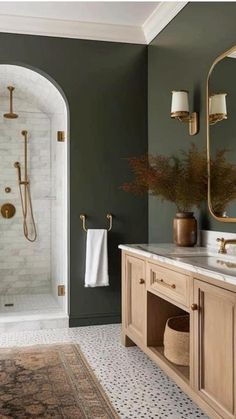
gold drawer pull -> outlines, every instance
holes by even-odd
[[[159,283],[160,283],[165,286],[170,288],[175,289],[176,287],[176,285],[175,284],[171,284],[167,283],[162,279],[160,279],[160,280],[156,278],[155,280],[154,278],[154,282]]]
[[[146,281],[142,278],[139,279],[139,284],[144,284],[145,282]]]
[[[194,304],[191,304],[191,308],[193,311],[198,310],[198,305],[196,303],[192,303]]]

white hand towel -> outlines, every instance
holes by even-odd
[[[86,252],[86,259],[85,282],[85,287],[94,287],[107,286],[109,285],[108,268],[107,240],[107,230],[99,229],[88,229],[87,233]]]

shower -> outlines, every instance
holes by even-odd
[[[0,155],[1,167],[0,184],[1,188],[0,231],[2,242],[0,248],[0,333],[14,330],[30,330],[68,327],[69,291],[68,275],[69,271],[68,232],[69,232],[68,193],[69,172],[68,167],[69,148],[68,133],[69,109],[63,92],[49,74],[42,75],[40,70],[25,67],[21,65],[0,64],[0,118],[2,118]]]
[[[31,242],[35,242],[37,238],[37,233],[36,228],[33,211],[29,179],[28,174],[28,134],[27,130],[23,130],[21,133],[24,139],[24,178],[22,181],[21,168],[21,164],[15,161],[14,166],[17,170],[17,174],[21,203],[23,218],[23,229],[24,235],[27,240]],[[31,233],[29,230],[29,221],[31,224]]]

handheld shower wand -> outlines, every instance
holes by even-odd
[[[28,147],[27,143],[28,137],[28,132],[23,129],[22,134],[24,138],[24,180],[22,180],[21,171],[21,166],[19,162],[14,162],[14,166],[17,170],[18,179],[18,183],[20,195],[22,209],[23,219],[23,230],[25,238],[29,241],[32,242],[36,241],[37,235],[36,227],[34,218],[29,180],[28,177]],[[28,207],[29,209],[29,215],[31,220],[32,230],[32,236],[30,236],[28,222]],[[24,191],[24,196],[23,194],[22,187]]]

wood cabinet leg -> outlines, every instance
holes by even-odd
[[[135,346],[135,344],[126,334],[122,333],[121,341],[124,346],[126,347]]]

